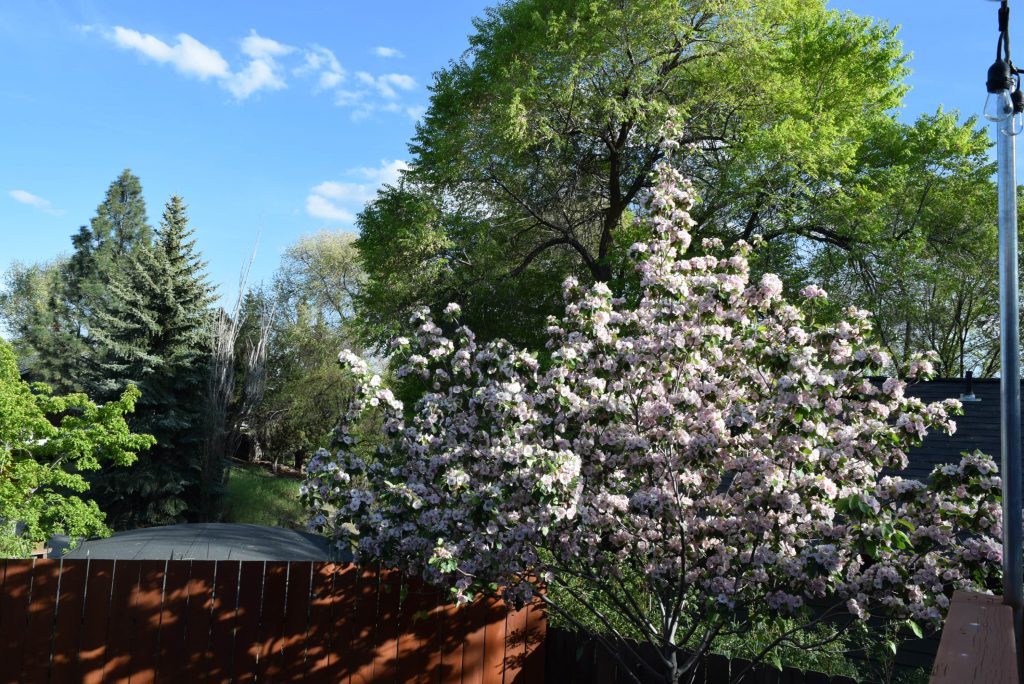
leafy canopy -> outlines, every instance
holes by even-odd
[[[382,344],[407,330],[408,315],[424,304],[437,313],[450,300],[462,304],[464,320],[485,339],[503,337],[541,347],[544,316],[559,311],[559,281],[571,274],[586,282],[608,282],[618,294],[632,276],[625,251],[638,238],[632,218],[653,166],[661,159],[660,127],[670,113],[689,152],[674,159],[704,200],[694,214],[697,237],[796,239],[856,242],[864,235],[806,219],[822,194],[842,181],[854,182],[860,151],[873,130],[901,101],[906,57],[890,26],[826,9],[823,0],[654,0],[646,2],[571,0],[520,0],[501,3],[476,20],[468,51],[436,76],[430,106],[411,143],[412,167],[398,187],[387,189],[359,216],[360,250],[369,276],[360,305],[367,340]]]
[[[26,556],[35,545],[46,541],[52,534],[63,533],[74,538],[108,534],[103,514],[94,501],[84,500],[79,496],[90,489],[83,473],[104,468],[129,466],[136,461],[136,454],[151,447],[155,440],[149,435],[132,433],[125,421],[125,416],[133,411],[140,394],[134,386],[129,387],[114,401],[97,406],[82,393],[55,397],[44,384],[31,386],[20,378],[13,351],[7,342],[0,340],[0,556]]]

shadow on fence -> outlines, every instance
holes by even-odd
[[[0,683],[67,682],[323,682],[360,684],[370,682],[472,682],[482,684],[527,684],[544,681],[545,616],[537,604],[515,611],[498,601],[481,599],[460,610],[446,603],[438,591],[400,577],[398,572],[361,570],[353,566],[311,562],[204,561],[0,560]]]

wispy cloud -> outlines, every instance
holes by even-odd
[[[334,53],[330,50],[321,46],[315,45],[303,52],[305,63],[300,67],[294,70],[296,76],[305,76],[311,74],[317,75],[317,91],[330,90],[340,85],[345,79],[347,74]]]
[[[381,75],[376,77],[364,71],[356,72],[356,77],[360,82],[377,90],[381,96],[390,99],[396,98],[398,94],[396,88],[407,91],[414,89],[417,86],[415,80],[410,76],[403,74],[393,73]]]
[[[132,29],[117,26],[108,34],[108,38],[121,48],[134,50],[158,62],[171,64],[181,73],[204,80],[211,77],[225,78],[231,74],[227,61],[215,50],[208,47],[186,33],[177,34],[175,45],[169,45],[151,34],[143,34]]]
[[[295,48],[261,36],[253,30],[241,43],[242,52],[251,59],[242,71],[232,74],[224,80],[224,87],[238,99],[242,100],[261,90],[279,90],[287,87],[283,77],[283,70],[276,58],[281,57],[295,51]]]
[[[424,111],[423,107],[404,104],[399,101],[399,91],[412,91],[418,86],[414,78],[406,74],[392,73],[376,76],[364,71],[355,72],[356,89],[340,89],[335,92],[335,103],[340,107],[352,109],[350,116],[353,121],[360,121],[368,118],[376,112],[399,113],[405,114],[414,120],[418,120]]]
[[[133,50],[159,63],[171,65],[182,74],[204,80],[214,78],[238,100],[243,100],[262,90],[278,90],[286,87],[282,68],[276,59],[295,51],[292,47],[262,36],[253,31],[241,41],[241,52],[248,58],[248,62],[238,70],[232,70],[228,62],[217,50],[206,45],[186,33],[177,34],[174,44],[169,44],[155,36],[124,27],[117,26],[104,35],[112,42],[123,49]]]
[[[397,183],[402,172],[408,168],[408,164],[401,160],[382,160],[380,167],[364,167],[349,169],[343,176],[353,180],[337,181],[326,181],[312,188],[306,200],[306,211],[312,217],[339,223],[350,224],[354,223],[356,215],[366,203],[372,200],[380,187],[386,184],[391,185]]]
[[[241,60],[233,66],[218,50],[203,43],[187,33],[178,33],[170,43],[156,36],[121,26],[108,29],[96,26],[81,26],[79,31],[100,36],[122,49],[135,52],[147,59],[170,66],[183,75],[203,81],[213,80],[240,102],[259,92],[281,90],[288,87],[288,77],[312,79],[314,93],[329,92],[337,106],[350,109],[350,118],[355,122],[379,113],[402,114],[416,121],[423,115],[424,107],[403,102],[405,95],[417,89],[418,83],[411,75],[400,73],[372,74],[366,71],[357,71],[351,83],[345,69],[333,51],[320,45],[298,48],[259,34],[254,29],[239,42]],[[386,58],[396,58],[404,56],[395,48],[380,46],[373,49],[373,53]]]
[[[50,201],[21,189],[15,189],[8,192],[11,198],[20,203],[28,205],[47,213],[55,216],[64,215],[65,211],[54,208]]]

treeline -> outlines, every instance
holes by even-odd
[[[218,306],[181,197],[171,197],[156,228],[150,225],[139,179],[126,170],[111,184],[92,221],[72,237],[70,255],[42,264],[13,264],[0,300],[0,314],[17,356],[21,381],[45,383],[59,394],[82,393],[100,405],[113,405],[131,385],[142,393],[127,421],[133,433],[153,436],[156,443],[128,467],[105,468],[86,473],[88,497],[96,502],[114,529],[219,519],[228,459],[282,460],[299,467],[305,455],[329,443],[331,430],[342,410],[348,384],[335,364],[339,348],[354,345],[348,334],[352,296],[361,280],[351,236],[325,233],[302,239],[289,250],[271,283],[250,290],[232,311]]]
[[[570,274],[584,282],[607,281],[616,293],[628,297],[638,286],[626,252],[638,235],[637,200],[650,184],[650,170],[663,159],[659,144],[666,119],[681,133],[676,163],[697,190],[693,251],[706,239],[764,241],[753,253],[754,269],[779,273],[793,292],[810,282],[828,289],[833,316],[851,303],[874,312],[877,337],[893,358],[893,372],[904,372],[913,353],[934,348],[942,376],[998,373],[996,197],[988,136],[975,119],[940,110],[909,123],[899,120],[909,62],[894,28],[884,22],[827,9],[824,0],[780,0],[612,2],[521,0],[499,4],[478,18],[466,52],[435,76],[430,107],[410,144],[411,168],[396,186],[384,189],[359,217],[359,249],[369,276],[358,313],[364,338],[382,345],[407,332],[409,313],[424,304],[438,313],[450,300],[461,304],[465,322],[483,338],[505,337],[524,344],[539,344],[546,316],[561,311],[560,282]]]
[[[476,20],[468,52],[437,73],[428,110],[410,144],[410,168],[394,186],[385,186],[358,216],[359,237],[332,231],[305,237],[289,248],[275,277],[246,293],[232,310],[218,309],[180,197],[170,199],[156,228],[149,225],[138,179],[126,170],[112,185],[90,224],[73,236],[71,255],[45,264],[13,266],[0,302],[0,314],[16,348],[23,377],[109,403],[133,383],[142,392],[130,428],[156,437],[156,446],[130,468],[92,475],[92,495],[117,527],[217,518],[227,459],[265,460],[297,467],[318,447],[327,446],[352,387],[335,362],[341,347],[384,355],[392,339],[410,333],[410,314],[419,306],[439,312],[452,301],[481,341],[503,337],[523,346],[540,345],[547,316],[561,311],[563,278],[607,282],[618,297],[635,297],[640,284],[627,252],[643,235],[639,201],[662,154],[665,121],[682,133],[674,160],[701,198],[693,213],[694,252],[703,240],[754,241],[753,268],[778,273],[792,290],[814,282],[830,292],[820,315],[836,316],[850,304],[873,311],[876,336],[900,374],[917,351],[937,350],[940,376],[999,373],[996,205],[988,138],[976,121],[940,110],[907,124],[897,117],[906,88],[907,58],[892,26],[826,8],[824,0],[590,2],[586,0],[520,0],[500,4]],[[409,399],[425,389],[409,385],[398,390]]]

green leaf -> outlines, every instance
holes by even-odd
[[[905,624],[918,639],[923,638],[924,636],[922,628],[913,620],[907,620]]]

